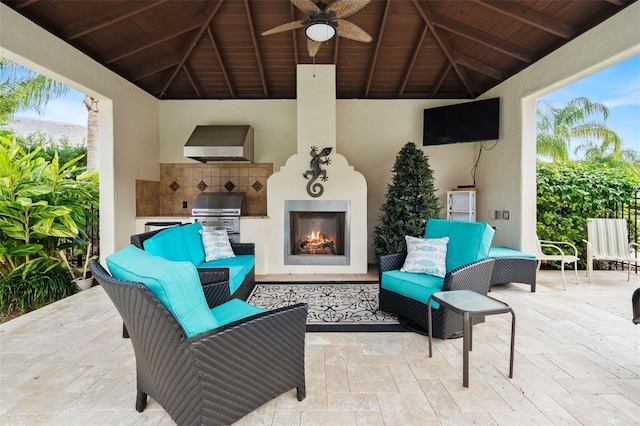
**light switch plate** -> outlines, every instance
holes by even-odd
[[[505,220],[509,220],[509,211],[505,210],[506,211],[502,211],[502,219]]]

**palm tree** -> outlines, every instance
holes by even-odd
[[[99,130],[99,111],[98,104],[99,100],[85,94],[84,103],[87,109],[88,114],[87,117],[87,168],[90,170],[97,170],[99,162],[98,152]]]
[[[609,112],[608,108],[603,104],[591,101],[583,96],[572,99],[565,107],[558,108],[545,101],[541,102],[537,111],[537,154],[543,157],[550,158],[555,162],[568,160],[572,139],[584,139],[585,150],[593,144],[592,139],[600,140],[605,151],[611,147],[613,159],[617,159],[620,155],[622,147],[622,142],[618,135],[605,125]],[[602,121],[587,121],[592,115],[602,114]],[[576,148],[576,152],[582,149],[582,144]]]
[[[640,154],[636,151],[632,149],[621,149],[616,153],[614,147],[606,143],[598,144],[592,141],[588,141],[576,148],[576,151],[583,151],[585,161],[589,162],[602,164],[626,173],[640,182]]]
[[[0,57],[0,125],[7,124],[16,112],[27,110],[33,110],[40,114],[43,107],[51,100],[58,97],[63,96],[69,91],[68,87],[61,83],[41,75],[6,59]]]

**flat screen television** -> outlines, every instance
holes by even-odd
[[[423,133],[423,146],[468,142],[495,140],[499,139],[499,97],[483,100],[427,109],[424,110]]]

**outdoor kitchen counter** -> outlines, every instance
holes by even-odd
[[[174,222],[191,223],[194,221],[190,215],[176,216],[178,215],[157,215],[155,216],[136,216],[135,220],[136,222],[136,233],[140,233],[145,232],[145,223],[150,222]],[[269,218],[267,216],[241,216],[240,219],[241,228],[244,221],[258,219],[260,220]]]
[[[267,243],[266,230],[268,223],[265,219],[270,218],[267,216],[240,216],[240,231],[242,243],[255,243],[255,274],[266,274],[267,268],[268,254],[266,250],[270,245]],[[138,216],[135,218],[136,224],[136,234],[145,232],[145,223],[150,222],[174,222],[190,223],[193,221],[191,217],[186,215],[182,216],[159,216]]]

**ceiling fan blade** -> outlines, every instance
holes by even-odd
[[[325,7],[325,13],[328,14],[331,12],[335,12],[336,15],[335,18],[338,19],[347,17],[355,13],[372,1],[370,0],[337,0]]]
[[[314,57],[317,53],[321,45],[321,42],[314,41],[308,38],[307,43],[308,52],[310,56],[310,57]]]
[[[262,33],[263,34],[260,35],[265,36],[282,32],[286,31],[301,28],[305,26],[304,21],[293,21],[295,22],[291,22],[277,26],[269,30]]]
[[[356,25],[348,21],[340,19],[334,20],[338,24],[337,29],[337,34],[341,37],[361,42],[371,42],[372,38],[369,34]]]
[[[319,14],[323,11],[314,3],[310,0],[290,0],[293,5],[300,10],[305,13],[309,15],[313,14]]]

